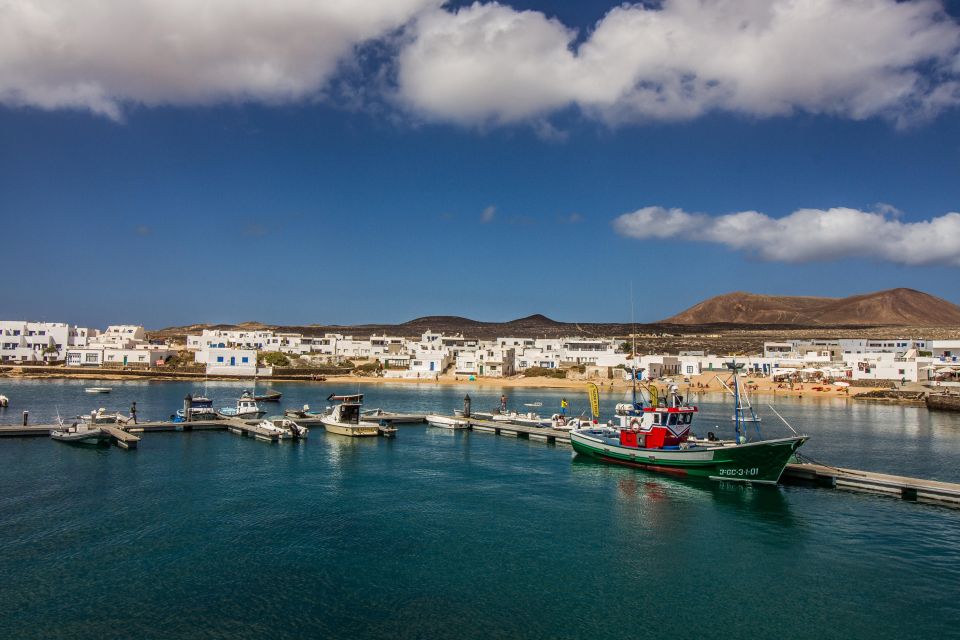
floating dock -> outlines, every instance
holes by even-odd
[[[569,432],[548,428],[535,427],[505,422],[488,420],[479,420],[475,418],[461,418],[466,421],[470,430],[480,432],[492,433],[509,437],[516,437],[563,445],[570,445],[570,437]]]
[[[956,507],[960,507],[960,484],[913,478],[873,472],[834,467],[813,463],[805,462],[788,464],[781,478],[781,482],[788,481],[811,482],[821,486],[854,491],[886,494],[921,502],[932,502]]]

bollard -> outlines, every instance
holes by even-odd
[[[25,410],[22,413],[22,425],[27,427],[28,423],[29,411]]]
[[[471,415],[471,399],[468,393],[464,399],[464,417],[469,418]]]
[[[192,394],[187,394],[184,399],[183,407],[184,413],[184,419],[187,423],[192,421],[192,414],[191,410],[192,404]]]

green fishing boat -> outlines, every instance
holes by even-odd
[[[649,403],[638,401],[635,386],[633,402],[616,405],[616,418],[609,423],[571,431],[571,443],[576,453],[608,462],[685,476],[766,484],[775,484],[794,453],[809,438],[804,435],[765,440],[760,438],[758,419],[750,406],[750,416],[744,416],[745,406],[739,399],[738,371],[743,366],[734,362],[727,365],[733,372],[732,388],[735,398],[735,440],[719,440],[711,432],[706,439],[693,438],[690,431],[697,408],[686,403],[673,385],[665,402],[661,402],[653,386]],[[745,424],[754,424],[757,436],[748,436]]]

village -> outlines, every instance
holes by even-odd
[[[141,370],[161,372],[181,363],[201,368],[208,377],[272,377],[276,368],[310,370],[318,367],[345,366],[356,372],[383,379],[409,380],[541,377],[580,380],[629,380],[636,369],[640,379],[682,378],[687,382],[703,374],[723,371],[734,354],[749,375],[777,382],[824,380],[857,383],[881,382],[914,383],[939,387],[960,386],[960,339],[887,338],[796,339],[764,342],[762,352],[733,354],[683,350],[675,353],[645,353],[644,342],[631,336],[544,338],[509,336],[486,340],[428,330],[417,336],[383,335],[356,337],[335,333],[313,336],[267,330],[205,329],[182,339],[151,340],[142,325],[110,325],[104,330],[50,322],[0,321],[0,365],[54,365],[69,370]]]

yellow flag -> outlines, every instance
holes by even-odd
[[[597,385],[589,382],[588,387],[592,416],[595,418],[599,418],[600,414],[599,407],[599,391]]]
[[[651,384],[649,387],[650,404],[655,407],[658,406],[658,390],[655,385]]]

